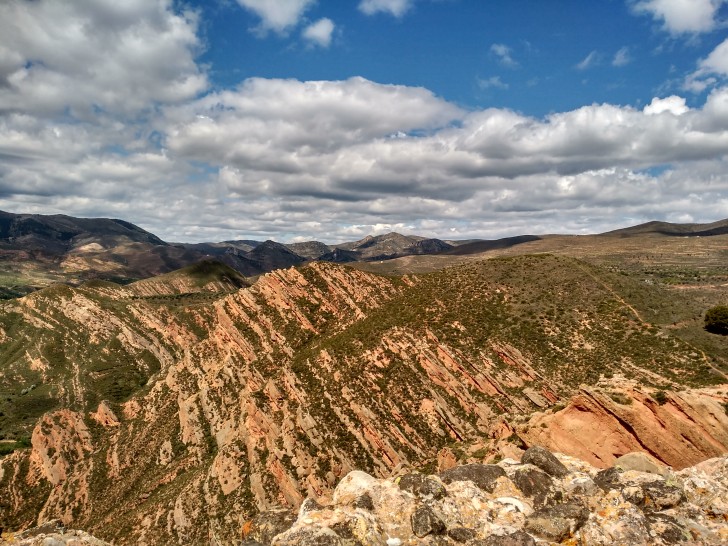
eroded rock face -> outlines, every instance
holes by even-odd
[[[213,539],[221,544],[232,543],[256,514],[282,507],[294,512],[304,499],[326,497],[352,469],[383,479],[399,467],[399,476],[426,462],[437,466],[443,477],[402,484],[423,503],[432,500],[453,511],[473,510],[442,493],[453,489],[500,498],[496,512],[514,520],[548,505],[599,489],[589,474],[558,488],[564,477],[537,457],[515,477],[495,467],[491,476],[480,467],[457,471],[464,462],[486,463],[498,455],[517,459],[527,445],[542,445],[584,455],[596,465],[611,466],[611,457],[636,449],[643,440],[663,463],[676,451],[654,441],[657,421],[673,424],[693,461],[721,452],[721,427],[728,428],[722,405],[725,395],[668,394],[664,406],[638,393],[630,408],[601,399],[592,412],[603,420],[589,420],[571,407],[551,415],[553,431],[535,420],[521,428],[518,418],[570,398],[576,387],[541,362],[541,356],[514,331],[507,337],[502,327],[514,287],[481,266],[459,271],[456,282],[444,277],[380,277],[329,263],[266,274],[252,287],[221,296],[199,296],[189,305],[162,298],[149,299],[131,288],[110,286],[58,287],[0,305],[0,338],[17,337],[7,373],[22,377],[32,371],[58,398],[56,407],[33,422],[32,449],[18,451],[0,460],[0,526],[22,529],[52,517],[118,544],[198,543]],[[548,342],[570,375],[587,368],[592,354],[573,348],[570,338],[578,334],[612,358],[612,332],[589,327],[593,310]],[[375,497],[366,486],[346,502],[359,515],[345,525],[352,529],[377,529]],[[690,354],[653,333],[655,347],[669,348],[664,365],[691,364]],[[654,409],[655,419],[637,427],[642,407]],[[515,278],[534,269],[532,258],[514,269]],[[126,374],[131,379],[128,392],[112,381]],[[644,490],[623,493],[638,503],[644,502]],[[577,440],[592,429],[607,436],[584,439],[586,447]],[[404,502],[406,525],[417,507]],[[663,533],[671,533],[669,522],[662,520]],[[553,297],[551,284],[541,293]],[[583,286],[591,294],[602,287]],[[478,445],[466,454],[459,448]]]
[[[468,465],[458,466],[447,470],[439,474],[440,479],[447,484],[460,481],[467,481],[471,482],[481,489],[490,493],[492,493],[496,486],[498,478],[505,476],[505,471],[500,467],[495,465],[469,464]]]
[[[359,472],[344,478],[337,488],[333,501],[301,514],[291,527],[271,540],[270,545],[309,544],[365,545],[413,545],[528,546],[540,543],[559,544],[659,546],[687,542],[704,545],[724,545],[728,539],[728,477],[728,456],[710,460],[693,467],[662,475],[656,472],[615,468],[601,470],[574,458],[542,450],[538,453],[558,469],[559,477],[550,477],[530,463],[506,460],[494,465],[470,465],[450,469],[459,479],[447,480],[443,496],[421,495],[419,486],[429,480],[439,484],[441,476],[410,475],[398,478],[376,479]],[[362,510],[350,501],[357,496],[366,495],[371,499],[371,509]],[[536,487],[522,478],[537,473],[547,478]],[[544,504],[543,486],[553,493]],[[488,475],[487,487],[482,482],[484,472]]]
[[[578,395],[573,398],[565,409],[552,414],[537,414],[526,424],[519,427],[519,434],[530,445],[540,445],[556,451],[568,453],[604,468],[614,465],[618,455],[636,451],[648,451],[661,462],[674,468],[682,468],[696,464],[707,458],[718,456],[728,451],[728,415],[722,407],[726,402],[722,387],[667,393],[665,403],[659,404],[649,395],[636,388],[624,389],[625,403],[619,403],[606,394],[591,387],[582,386]]]

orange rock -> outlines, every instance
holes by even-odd
[[[728,399],[725,395],[718,395],[715,388],[688,390],[678,393],[668,393],[667,402],[661,405],[645,393],[628,389],[623,393],[631,402],[627,404],[618,403],[609,396],[591,388],[582,387],[580,393],[572,399],[566,408],[554,414],[537,414],[525,425],[519,427],[519,433],[528,445],[541,445],[555,451],[578,457],[598,467],[612,466],[616,458],[633,451],[645,451],[664,463],[678,469],[693,465],[708,458],[715,457],[728,451],[728,417],[722,407]]]

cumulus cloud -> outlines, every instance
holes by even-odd
[[[304,29],[302,34],[304,38],[312,44],[325,48],[329,47],[331,43],[335,25],[329,18],[323,18],[308,26]]]
[[[297,25],[303,16],[304,12],[316,2],[316,0],[237,0],[238,4],[242,7],[256,14],[261,20],[261,25],[258,30],[264,33],[271,30],[280,33],[282,33]]]
[[[77,116],[97,115],[99,110],[114,113],[133,114],[159,103],[181,102],[194,97],[207,88],[207,78],[194,61],[201,44],[197,36],[197,20],[194,12],[174,13],[170,0],[116,2],[111,0],[64,2],[60,0],[10,0],[0,3],[0,111],[30,112],[52,114],[68,109]]]
[[[700,69],[710,73],[718,74],[722,76],[728,76],[728,39],[726,39],[711,52],[708,57],[700,62]]]
[[[414,0],[362,0],[359,4],[359,10],[368,15],[373,15],[377,13],[387,13],[396,17],[400,17],[406,13],[411,8],[414,3]]]
[[[512,52],[511,48],[504,44],[495,43],[491,45],[490,50],[491,54],[497,58],[499,63],[505,66],[513,68],[518,66],[518,63],[514,60],[512,56]]]
[[[606,104],[593,105],[539,119],[504,109],[465,111],[421,88],[379,84],[360,78],[341,81],[308,82],[250,78],[234,89],[211,93],[190,102],[165,107],[152,124],[161,137],[161,147],[152,146],[139,127],[110,120],[103,124],[47,122],[27,114],[14,113],[0,118],[0,209],[124,217],[170,240],[222,240],[241,236],[285,239],[298,236],[328,240],[355,238],[380,230],[395,230],[441,237],[503,236],[527,232],[575,232],[613,228],[625,218],[667,218],[687,214],[699,219],[727,217],[728,89],[713,90],[702,108],[688,109],[683,97],[656,98],[643,110]]]
[[[688,90],[699,93],[716,84],[720,78],[725,79],[728,75],[728,38],[720,44],[704,59],[699,62],[697,70],[691,74],[685,79],[684,86]]]
[[[311,82],[252,80],[236,91],[205,98],[194,104],[195,121],[187,111],[169,131],[169,152],[222,168],[220,183],[238,195],[275,195],[371,204],[383,195],[425,199],[440,203],[465,201],[486,192],[502,210],[510,210],[534,188],[528,186],[535,180],[550,181],[539,190],[557,203],[565,199],[586,201],[593,188],[584,181],[605,179],[604,172],[620,174],[628,182],[628,174],[654,165],[715,158],[728,152],[728,123],[713,121],[727,103],[728,91],[713,94],[704,111],[689,111],[680,97],[657,98],[643,112],[626,107],[595,105],[549,116],[542,121],[506,110],[494,109],[465,113],[419,89],[378,85],[358,78],[344,82]],[[379,114],[373,104],[389,104],[394,116]],[[493,196],[507,188],[512,192],[497,199]],[[460,121],[455,126],[448,122],[454,118]],[[398,132],[408,135],[392,138]]]
[[[599,55],[597,51],[591,51],[584,59],[575,65],[575,68],[582,71],[587,69],[595,65],[599,62]]]
[[[635,13],[651,15],[656,21],[661,21],[665,30],[674,35],[689,33],[699,33],[711,31],[716,28],[718,12],[721,6],[726,3],[726,0],[638,0],[631,5]]]
[[[631,62],[631,58],[629,48],[626,46],[621,48],[616,52],[614,57],[612,61],[612,65],[618,67],[625,66]]]
[[[681,115],[689,111],[689,109],[686,104],[686,100],[682,97],[681,97],[675,95],[662,99],[655,97],[643,110],[644,113],[648,115],[654,115],[666,112],[676,115]]]
[[[207,79],[194,60],[200,49],[195,13],[174,11],[171,0],[8,1],[0,3],[0,210],[119,217],[138,223],[168,240],[219,240],[243,237],[289,239],[295,237],[341,240],[392,230],[449,238],[491,237],[527,233],[595,231],[652,218],[708,220],[728,215],[728,87],[712,88],[703,105],[689,108],[683,96],[656,97],[644,110],[601,103],[537,118],[500,108],[464,110],[423,88],[380,84],[359,77],[341,81],[310,81],[252,78],[231,89],[207,92]],[[249,2],[269,18],[268,30],[284,31],[300,24],[304,38],[325,47],[336,29],[317,20],[307,27],[301,23],[307,3],[285,3]],[[698,64],[695,82],[714,85],[728,74],[728,45],[723,44]],[[504,88],[508,85],[496,76],[478,81],[481,88]],[[262,11],[275,4],[284,11]]]

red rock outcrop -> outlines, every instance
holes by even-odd
[[[728,396],[722,388],[714,388],[666,392],[659,402],[644,391],[634,388],[620,389],[614,398],[602,391],[583,386],[579,394],[572,398],[566,408],[554,413],[537,414],[517,430],[528,445],[542,445],[550,449],[578,457],[598,467],[609,467],[620,456],[633,451],[645,451],[672,467],[679,469],[694,465],[707,458],[718,456],[728,452],[728,414],[725,409]]]

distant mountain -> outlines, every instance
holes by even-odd
[[[532,235],[525,235],[492,240],[483,240],[470,242],[453,247],[443,253],[451,255],[461,255],[476,254],[486,252],[492,250],[508,248],[520,244],[541,239],[540,237]]]
[[[4,297],[11,297],[22,294],[55,281],[80,282],[91,279],[103,279],[118,282],[127,282],[171,271],[200,260],[203,256],[176,245],[171,245],[152,234],[135,225],[122,220],[97,218],[86,219],[60,215],[14,214],[0,211],[0,276],[4,277],[0,294]],[[6,279],[13,279],[19,283],[7,287]]]
[[[200,252],[200,253],[212,256],[219,256],[230,253],[235,253],[244,254],[252,250],[261,244],[261,241],[239,240],[234,241],[213,242],[195,243],[179,243],[178,245],[188,249]]]
[[[406,236],[395,232],[391,232],[386,234],[375,236],[368,236],[358,241],[335,245],[337,248],[357,252],[360,256],[362,260],[377,260],[388,259],[402,256],[407,254],[406,250],[425,238],[414,236]]]
[[[285,246],[290,250],[298,255],[310,260],[315,260],[328,253],[333,249],[328,245],[318,241],[306,241],[308,242],[303,242],[287,244]]]
[[[283,244],[272,241],[259,241],[246,239],[198,243],[169,243],[133,224],[122,220],[99,218],[78,218],[62,215],[14,214],[0,210],[0,299],[16,297],[58,281],[76,284],[93,279],[127,283],[175,271],[204,260],[215,260],[248,277],[317,260],[337,263],[376,262],[411,256],[470,256],[490,251],[507,249],[520,244],[542,239],[535,235],[525,235],[494,240],[447,241],[393,232],[334,245],[317,241]],[[728,219],[708,224],[673,224],[665,222],[651,222],[602,234],[607,237],[706,236],[728,234]],[[448,263],[446,258],[437,258],[443,268]]]
[[[449,250],[455,248],[453,245],[439,239],[432,238],[428,239],[423,239],[415,242],[404,250],[405,253],[418,255],[423,254],[438,254]]]
[[[254,249],[258,246],[262,244],[261,241],[251,240],[232,240],[228,241],[224,241],[223,243],[215,243],[217,244],[221,244],[238,249],[244,252],[248,252]]]
[[[257,246],[245,256],[259,266],[261,272],[290,267],[294,265],[298,265],[306,261],[306,259],[292,251],[284,245],[270,240],[268,240]]]
[[[724,219],[716,222],[704,224],[693,223],[683,224],[672,223],[657,221],[653,221],[635,226],[611,231],[601,234],[603,235],[613,235],[627,237],[637,235],[652,234],[674,236],[711,236],[728,234],[728,219]]]
[[[171,244],[133,224],[122,220],[98,218],[88,219],[59,215],[16,214],[0,211],[0,273],[12,278],[22,278],[24,284],[14,286],[0,285],[0,297],[15,297],[54,281],[79,283],[93,278],[118,282],[128,282],[172,272],[204,260],[215,259],[245,276],[254,276],[269,271],[303,263],[306,259],[278,243],[245,240],[192,244]]]
[[[35,250],[51,254],[58,254],[88,244],[97,244],[104,248],[116,246],[123,242],[128,243],[132,242],[166,246],[167,244],[156,236],[130,223],[116,219],[86,219],[60,215],[16,214],[0,211],[0,247],[7,249]]]
[[[318,260],[321,261],[336,263],[347,263],[356,262],[361,260],[361,256],[357,251],[347,250],[340,248],[335,248],[334,250],[319,257]]]

